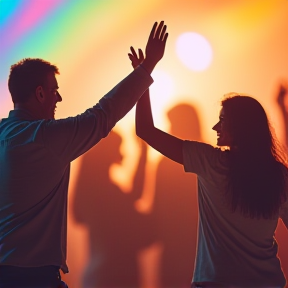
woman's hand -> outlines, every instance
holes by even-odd
[[[132,65],[134,69],[140,65],[143,61],[144,59],[144,55],[142,50],[140,49],[138,49],[139,57],[132,46],[130,47],[131,53],[128,53],[128,56],[131,61],[131,65]]]

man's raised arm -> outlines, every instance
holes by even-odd
[[[166,32],[166,25],[164,25],[164,21],[161,21],[159,25],[155,22],[149,36],[145,51],[146,55],[140,67],[137,68],[124,79],[100,100],[100,104],[104,110],[109,110],[113,108],[109,106],[110,101],[105,101],[110,98],[113,99],[113,107],[118,107],[113,110],[111,119],[113,123],[111,128],[132,108],[152,83],[153,81],[150,75],[157,63],[160,61],[164,54],[166,42],[168,35]]]

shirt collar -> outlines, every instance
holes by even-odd
[[[8,118],[15,118],[19,120],[26,120],[31,121],[36,120],[31,114],[29,111],[22,108],[18,108],[20,109],[15,109],[10,111],[9,114]]]

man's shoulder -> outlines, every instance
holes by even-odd
[[[35,136],[41,131],[41,127],[44,122],[44,120],[28,120],[13,118],[8,117],[8,118],[3,119],[0,123],[0,140],[6,140],[11,139],[9,140],[18,142],[19,139],[27,139],[31,138],[35,139]]]

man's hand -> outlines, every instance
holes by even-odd
[[[164,54],[166,42],[168,37],[168,33],[166,33],[166,29],[167,29],[166,25],[164,25],[164,21],[161,21],[158,27],[157,28],[158,23],[156,21],[154,24],[149,37],[146,47],[145,52],[146,56],[142,63],[143,67],[147,70],[147,72],[151,74],[151,73],[158,62],[160,61]]]
[[[161,21],[158,27],[157,26],[157,22],[155,22],[152,29],[147,43],[145,52],[146,54],[146,59],[148,59],[155,62],[155,65],[160,61],[164,54],[165,46],[168,37],[168,33],[166,33],[167,26],[165,24],[164,26],[164,21]]]

